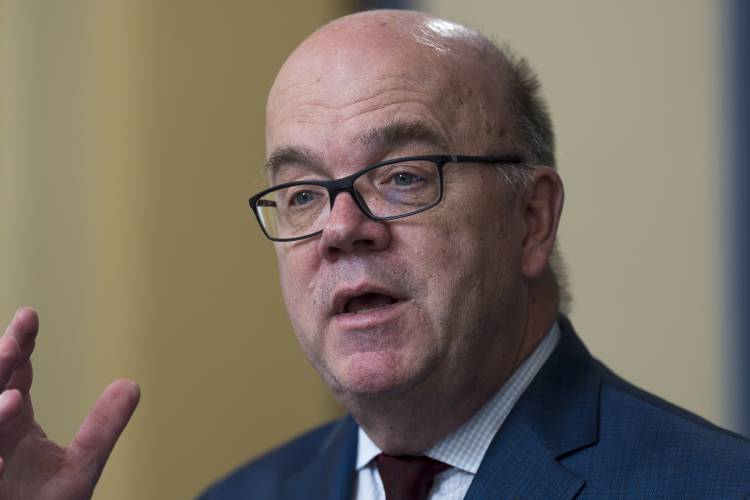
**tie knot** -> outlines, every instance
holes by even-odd
[[[386,500],[425,500],[431,487],[435,476],[450,467],[448,465],[425,456],[414,457],[410,456],[395,456],[382,453],[375,458],[384,487],[386,495]]]

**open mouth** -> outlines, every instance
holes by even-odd
[[[366,293],[348,299],[344,305],[342,313],[347,314],[358,314],[367,312],[391,305],[397,302],[398,299],[388,295],[377,293]]]

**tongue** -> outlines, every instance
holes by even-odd
[[[345,312],[352,313],[359,313],[386,306],[396,302],[396,300],[390,296],[374,293],[369,293],[355,297],[349,300],[346,305]]]

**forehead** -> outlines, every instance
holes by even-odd
[[[267,145],[269,157],[280,148],[292,146],[316,150],[327,161],[335,161],[338,154],[352,162],[352,150],[362,151],[361,142],[373,130],[395,123],[419,123],[433,130],[449,148],[467,152],[465,143],[468,138],[477,139],[477,130],[488,129],[497,107],[491,100],[486,80],[475,65],[467,64],[445,47],[435,47],[393,30],[375,26],[366,33],[352,32],[333,33],[309,40],[294,53],[283,67],[270,93],[267,111]]]
[[[304,58],[298,58],[281,73],[269,96],[267,125],[271,140],[279,129],[287,133],[286,127],[317,126],[344,132],[357,133],[355,124],[387,114],[410,113],[431,115],[452,107],[440,102],[439,95],[445,95],[451,85],[445,69],[435,64],[429,54],[413,54],[414,50],[407,51],[396,49],[386,54],[381,47],[371,52],[361,52],[348,47],[334,47],[335,54],[331,52],[314,53]]]

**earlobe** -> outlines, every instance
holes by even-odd
[[[522,250],[523,275],[528,279],[533,279],[538,277],[548,265],[549,258],[555,243],[557,230],[563,205],[564,193],[562,181],[556,170],[550,167],[536,167],[531,172],[532,179],[523,199],[523,214],[525,231]]]

